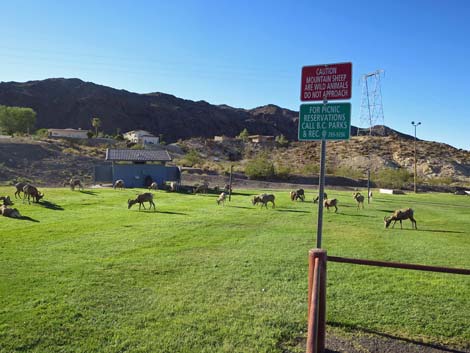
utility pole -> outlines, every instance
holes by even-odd
[[[414,123],[416,122],[412,121],[411,123],[414,127],[414,193],[417,193],[417,187],[416,183],[417,179],[417,164],[416,145],[416,134],[417,126],[421,125],[421,122]]]

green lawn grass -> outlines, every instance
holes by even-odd
[[[127,200],[143,190],[131,189],[125,190],[91,189],[81,192],[64,189],[45,189],[45,202],[29,205],[17,200],[15,205],[28,220],[0,219],[0,352],[263,352],[302,351],[295,343],[306,334],[308,250],[315,247],[317,206],[312,203],[313,191],[306,190],[308,202],[291,202],[287,191],[276,191],[276,209],[263,209],[251,205],[250,198],[256,192],[247,190],[234,195],[225,207],[216,205],[216,195],[187,195],[155,191],[156,212],[139,211],[137,206],[127,210]],[[470,276],[433,273],[342,264],[330,262],[328,266],[327,324],[341,330],[370,330],[409,339],[467,348],[470,341]],[[470,198],[443,194],[377,195],[367,209],[357,211],[351,192],[328,191],[328,196],[340,199],[338,213],[324,211],[323,246],[331,255],[470,269]],[[403,229],[383,229],[383,217],[402,207],[414,207],[419,230],[411,230],[411,223],[404,220]],[[0,195],[13,195],[14,187],[0,187]]]

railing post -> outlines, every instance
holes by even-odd
[[[325,349],[326,315],[326,266],[327,254],[325,250],[319,249],[313,249],[309,251],[309,266],[308,289],[308,322],[307,345],[306,353],[323,353]]]

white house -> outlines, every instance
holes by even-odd
[[[66,129],[48,129],[48,137],[63,138],[72,138],[87,139],[88,137],[88,130],[74,129],[68,128]]]
[[[123,134],[124,139],[134,143],[139,143],[143,145],[148,144],[159,144],[159,137],[154,136],[154,135],[147,131],[143,130],[134,130]]]

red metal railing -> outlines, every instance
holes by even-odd
[[[424,271],[466,275],[470,275],[470,269],[462,269],[401,263],[349,258],[331,256],[327,256],[326,250],[318,249],[309,250],[309,266],[308,289],[308,328],[306,353],[324,353],[325,349],[326,317],[326,273],[327,261],[372,266]]]

